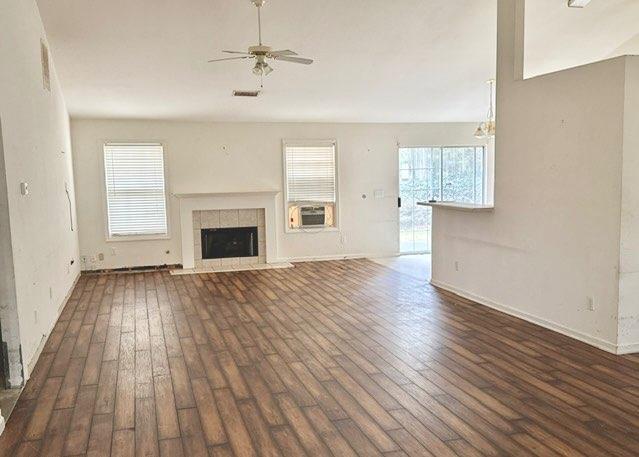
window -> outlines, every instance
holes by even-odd
[[[480,204],[485,202],[485,147],[415,147],[399,149],[399,179],[402,204],[400,211],[400,253],[431,252],[431,208],[417,205],[417,202],[430,200],[463,202]]]
[[[336,145],[334,141],[284,142],[285,193],[286,199],[287,230],[316,229],[331,227],[336,227],[337,192]]]
[[[161,144],[105,144],[104,149],[104,160],[108,234],[109,238],[137,236],[164,236],[168,234],[167,225],[164,162],[163,148]]]

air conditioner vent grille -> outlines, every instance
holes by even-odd
[[[236,97],[250,97],[254,98],[259,96],[260,95],[260,91],[254,91],[238,90],[234,90],[233,92],[233,96]]]

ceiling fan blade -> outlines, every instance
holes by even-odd
[[[269,54],[274,57],[277,56],[295,56],[299,55],[295,52],[290,50],[279,50],[277,51],[271,51]]]
[[[208,63],[224,61],[236,60],[240,60],[249,59],[253,57],[245,56],[241,56],[243,57],[234,57],[215,59],[209,60]]]
[[[308,65],[312,64],[314,61],[311,59],[298,57],[280,56],[274,56],[273,58],[276,60],[280,61],[284,61],[301,64]]]
[[[248,56],[253,55],[244,51],[236,51],[224,50],[222,51],[223,53],[236,54],[246,55]]]

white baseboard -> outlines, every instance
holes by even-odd
[[[479,304],[496,310],[512,316],[517,317],[545,328],[556,332],[580,341],[608,352],[615,354],[629,353],[631,352],[620,352],[621,347],[619,347],[615,344],[581,332],[545,319],[530,314],[509,306],[498,303],[443,282],[431,279],[430,283],[434,286],[473,301]],[[639,344],[634,345],[628,345],[628,347],[633,347],[639,352]],[[626,345],[622,348],[626,349]]]
[[[622,355],[639,353],[639,342],[635,343],[633,343],[618,345],[617,348],[617,354]]]
[[[73,281],[63,300],[58,308],[56,317],[50,325],[48,331],[44,334],[38,347],[29,360],[25,366],[24,361],[22,366],[26,368],[23,375],[24,379],[23,384],[25,386],[39,358],[51,332],[55,326],[63,310],[71,296],[78,281],[81,275],[80,271]]]

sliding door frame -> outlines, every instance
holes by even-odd
[[[449,144],[443,145],[404,145],[397,142],[396,154],[397,174],[396,172],[397,182],[396,190],[397,188],[398,202],[401,197],[401,188],[399,161],[400,149],[440,149],[440,170],[439,181],[440,199],[443,199],[444,194],[443,151],[448,148],[482,148],[482,169],[481,204],[485,203],[487,196],[487,192],[486,185],[488,177],[487,170],[487,162],[488,144],[457,144],[453,145]],[[431,250],[415,251],[404,253],[401,250],[401,208],[398,204],[397,213],[397,231],[398,235],[397,242],[397,249],[398,255],[409,255],[430,254],[432,251],[432,245]],[[476,183],[477,177],[477,170],[475,165],[473,172],[474,172],[474,183]],[[476,191],[476,184],[474,188]]]

